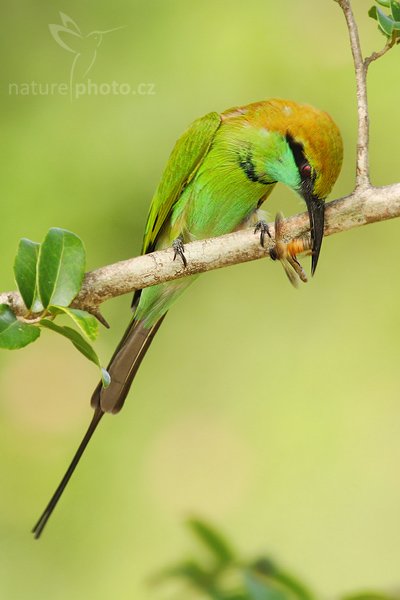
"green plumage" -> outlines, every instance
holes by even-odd
[[[249,157],[249,139],[243,139],[243,131],[227,123],[221,124],[221,118],[214,112],[197,121],[177,143],[166,167],[162,180],[153,200],[146,229],[144,247],[155,249],[170,247],[176,238],[181,235],[184,242],[221,235],[235,230],[255,211],[261,200],[269,194],[274,184],[272,179],[267,185],[250,179],[239,163],[246,167],[245,162]],[[143,290],[135,316],[150,328],[165,312],[176,298],[196,278],[192,277],[169,282]],[[155,221],[158,228],[157,235],[149,239]],[[202,135],[202,143],[193,144],[194,136]],[[162,211],[166,219],[161,224],[159,216]],[[174,202],[168,194],[173,189]]]
[[[158,235],[168,219],[173,208],[184,190],[192,180],[203,159],[207,154],[216,133],[221,123],[221,116],[214,112],[196,120],[178,140],[170,156],[162,177],[152,201],[146,225],[142,250],[143,254],[151,251],[155,248]]]

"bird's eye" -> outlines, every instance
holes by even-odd
[[[307,163],[301,167],[301,172],[304,177],[310,177],[312,171],[311,166]]]

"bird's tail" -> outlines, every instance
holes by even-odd
[[[42,514],[32,530],[35,540],[39,538],[47,522],[55,508],[74,471],[89,442],[101,419],[104,413],[98,409],[95,412],[88,428],[65,474],[56,490]]]
[[[165,316],[164,314],[151,328],[146,328],[142,321],[132,320],[112,357],[107,370],[111,377],[111,383],[107,388],[103,388],[101,381],[97,386],[92,396],[91,402],[94,412],[91,422],[65,474],[51,499],[32,531],[36,539],[38,539],[56,506],[102,417],[106,412],[117,413],[122,407],[136,373],[142,360]]]
[[[165,316],[164,314],[151,328],[145,327],[144,322],[140,320],[133,319],[127,329],[124,335],[114,353],[107,369],[111,378],[111,384],[105,389],[100,381],[92,396],[91,405],[95,410],[100,409],[104,412],[116,413],[120,411],[123,405],[137,371],[151,343]]]

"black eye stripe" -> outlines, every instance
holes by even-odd
[[[286,140],[288,144],[292,151],[296,165],[299,171],[302,180],[309,179],[311,175],[311,170],[309,174],[301,169],[306,165],[308,165],[308,162],[305,156],[304,152],[304,148],[302,144],[298,142],[297,143],[288,131],[286,135]]]

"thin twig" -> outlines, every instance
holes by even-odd
[[[364,59],[364,66],[366,71],[367,71],[369,66],[372,62],[377,60],[386,54],[395,44],[397,40],[396,35],[393,33],[391,38],[387,40],[386,44],[385,45],[380,51],[374,52],[369,56]]]
[[[359,36],[358,29],[349,0],[336,0],[342,9],[345,17],[349,34],[350,42],[354,65],[356,82],[356,90],[358,114],[358,131],[357,152],[356,175],[356,182],[355,189],[360,190],[370,186],[369,167],[369,122],[366,79],[367,69],[364,63]]]

